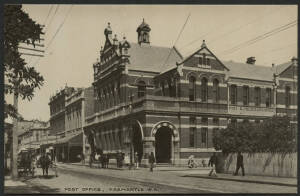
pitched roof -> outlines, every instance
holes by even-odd
[[[243,78],[248,79],[258,80],[269,81],[273,81],[273,72],[271,67],[263,66],[259,65],[255,65],[230,61],[222,61],[225,66],[229,68],[228,76],[231,77]]]
[[[180,56],[177,51],[172,48],[158,46],[146,45],[138,45],[140,44],[130,42],[130,46],[131,46],[128,51],[130,57],[129,59],[130,63],[128,67],[131,69],[139,70],[156,72],[160,72],[170,66],[176,65],[176,62],[178,62],[182,60]]]
[[[287,62],[280,64],[276,66],[273,67],[275,68],[272,68],[273,72],[277,74],[280,74],[281,73],[291,65],[293,63],[290,61],[288,62]]]

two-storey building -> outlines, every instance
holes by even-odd
[[[208,158],[214,150],[212,141],[213,132],[225,127],[231,122],[249,121],[258,123],[264,119],[277,114],[297,115],[297,109],[296,96],[297,92],[297,59],[293,58],[290,62],[280,65],[271,67],[255,65],[255,57],[247,58],[247,63],[239,63],[231,61],[222,61],[209,49],[204,40],[199,50],[184,58],[175,47],[169,48],[150,45],[150,26],[143,21],[137,29],[137,43],[128,42],[124,36],[120,41],[115,34],[113,38],[110,23],[104,31],[106,41],[100,52],[100,61],[93,65],[94,71],[95,110],[93,114],[86,117],[85,133],[89,139],[92,150],[98,150],[113,156],[117,152],[121,151],[132,155],[136,151],[141,162],[145,164],[150,152],[154,152],[158,163],[185,164],[188,157],[192,154],[199,158]]]

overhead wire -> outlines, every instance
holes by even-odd
[[[50,14],[53,9],[53,5],[51,5],[51,6],[46,17],[45,18],[43,24],[42,22],[42,26],[45,26],[48,18],[49,18]],[[28,62],[28,64],[31,64],[32,62],[33,56],[31,56]],[[34,44],[37,46],[44,47],[44,45],[38,44]],[[46,29],[44,33],[45,33],[46,36]],[[40,39],[43,40],[44,42],[44,39]]]
[[[225,37],[226,36],[233,33],[238,31],[242,29],[243,28],[247,27],[247,26],[257,22],[257,21],[263,19],[261,18],[265,18],[265,17],[270,15],[276,12],[282,8],[282,6],[280,6],[280,7],[274,10],[272,10],[269,12],[268,13],[268,14],[262,17],[260,16],[249,22],[245,24],[243,24],[236,28],[219,36],[215,39],[214,39],[208,43],[212,44],[218,40]]]
[[[162,67],[164,67],[168,60],[170,56],[171,52],[173,48],[176,44],[180,37],[186,25],[191,14],[189,12],[189,14],[182,28],[181,29],[180,33],[179,34],[177,37],[176,41],[174,42],[173,47],[171,47],[168,55]]]
[[[225,50],[220,54],[230,54],[237,51],[242,48],[253,44],[257,42],[265,39],[276,34],[288,29],[297,25],[298,21],[299,20],[295,20],[291,22],[282,26],[276,28],[268,32],[258,36],[254,38],[247,41],[241,43],[227,50]]]
[[[72,9],[73,5],[72,4],[68,11],[59,27],[57,29],[54,35],[48,43],[47,48],[46,46],[45,52],[46,52],[54,40],[61,29],[65,23],[66,20],[70,13]],[[38,58],[34,65],[34,66],[39,62],[40,58]]]
[[[57,5],[55,11],[53,16],[52,14],[52,16],[49,23],[46,27],[45,31],[47,31],[50,26],[51,25],[53,20],[56,15],[60,5]]]
[[[214,43],[218,40],[225,37],[226,36],[233,33],[238,31],[256,22],[262,18],[261,16],[260,16],[252,20],[245,24],[243,24],[238,27],[233,29],[228,32],[225,33],[220,36],[216,37],[216,38],[209,42],[210,44]],[[210,33],[215,31],[215,28],[210,31],[189,43],[181,47],[180,49],[182,49],[200,40]],[[272,14],[284,7],[282,6],[280,6],[280,7],[274,10],[272,10],[266,15],[262,17],[267,17],[267,16]],[[196,50],[194,49],[186,53],[191,53],[189,52]]]

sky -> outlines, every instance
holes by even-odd
[[[93,81],[93,64],[99,57],[99,52],[105,41],[104,30],[109,21],[113,32],[120,40],[124,35],[129,42],[137,42],[137,34],[136,30],[144,18],[145,22],[149,24],[151,29],[150,36],[151,45],[171,47],[175,45],[178,50],[186,57],[201,47],[202,40],[206,40],[207,47],[221,60],[232,60],[238,62],[245,62],[247,57],[255,56],[256,64],[266,66],[276,65],[285,62],[290,61],[293,56],[297,56],[297,24],[293,26],[294,23],[278,33],[268,34],[272,30],[293,22],[298,19],[297,6],[289,5],[242,5],[194,5],[190,6],[184,5],[54,5],[23,5],[23,10],[28,13],[31,18],[40,24],[45,25],[42,44],[46,47],[40,48],[45,51],[43,57],[22,56],[30,66],[34,66],[43,76],[45,81],[41,89],[37,89],[34,97],[31,101],[19,100],[19,112],[26,120],[37,119],[48,121],[50,116],[49,107],[49,98],[66,85],[76,87],[89,87]],[[259,41],[252,43],[251,40],[261,35],[265,36]],[[7,102],[12,103],[12,96],[6,96]],[[238,47],[236,51],[230,49]]]

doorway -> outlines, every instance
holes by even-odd
[[[155,154],[157,163],[171,163],[171,152],[172,134],[172,130],[168,127],[162,126],[164,127],[159,128],[156,133],[155,136]]]

